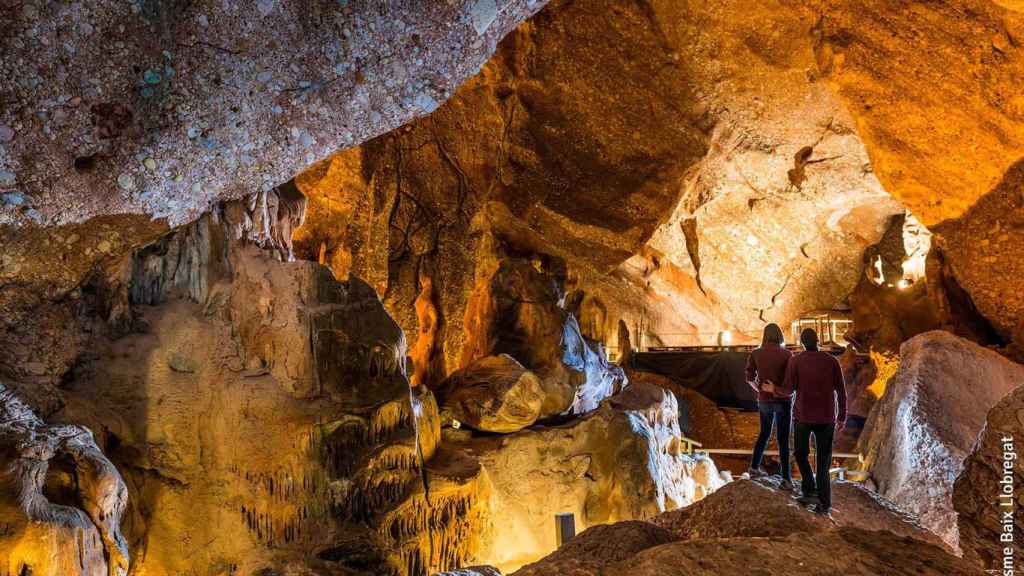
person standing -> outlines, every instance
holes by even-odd
[[[780,474],[782,478],[781,488],[788,490],[792,489],[789,447],[791,414],[791,393],[786,393],[782,387],[791,353],[785,348],[782,331],[777,324],[771,323],[764,328],[761,346],[753,351],[748,357],[745,372],[747,383],[757,392],[760,423],[759,435],[755,444],[749,471],[751,477],[766,475],[761,465],[764,452],[771,438],[773,428],[777,429],[777,439],[780,455]]]
[[[818,336],[815,330],[808,328],[801,332],[800,339],[805,351],[794,356],[789,362],[782,390],[795,390],[796,396],[794,412],[795,428],[795,455],[802,479],[801,484],[802,496],[798,499],[805,504],[815,504],[812,508],[817,513],[828,514],[831,507],[830,469],[832,457],[832,445],[834,433],[843,429],[847,414],[845,383],[841,367],[837,359],[831,354],[818,350]],[[808,458],[811,434],[815,438],[816,471],[812,471]]]

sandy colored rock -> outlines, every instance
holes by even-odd
[[[646,522],[624,522],[589,529],[552,554],[514,573],[518,576],[561,573],[577,576],[603,576],[609,574],[716,574],[739,573],[750,570],[754,561],[760,573],[771,575],[792,574],[795,569],[807,574],[831,574],[840,572],[869,575],[879,574],[978,575],[983,573],[950,553],[936,536],[890,502],[855,483],[837,482],[831,519],[817,516],[796,503],[792,493],[781,491],[774,482],[739,480],[726,486],[693,505],[657,516]]]
[[[869,152],[873,169],[885,187],[928,226],[963,215],[979,198],[992,191],[1024,154],[1024,97],[1017,88],[1024,82],[1024,56],[1016,42],[1008,40],[1024,36],[1024,14],[986,0],[961,0],[946,4],[922,4],[909,8],[891,0],[822,2],[820,19],[812,30],[817,67],[845,103]]]
[[[466,439],[455,445],[467,447],[479,460],[493,484],[489,536],[479,556],[506,572],[538,559],[555,549],[554,513],[573,513],[577,532],[596,525],[650,517],[663,510],[683,506],[703,497],[725,484],[711,459],[681,454],[675,398],[653,386],[638,384],[602,403],[597,410],[563,424],[531,427],[513,434]]]
[[[588,576],[600,573],[601,568],[618,561],[626,560],[643,550],[678,539],[670,531],[645,521],[626,521],[612,524],[594,526],[584,531],[540,561],[526,566],[514,572],[515,576],[546,576],[552,574],[558,574],[564,576]]]
[[[517,431],[534,423],[539,415],[544,398],[540,382],[535,375],[524,368],[510,356],[504,355],[486,357],[455,373],[444,382],[438,392],[441,407],[448,410],[455,419],[477,430],[504,433]]]
[[[938,229],[942,254],[952,276],[969,296],[971,304],[984,319],[987,330],[976,330],[980,336],[994,343],[1014,344],[1009,352],[1018,360],[1024,360],[1024,294],[1011,279],[1019,278],[1024,272],[1024,169],[1024,160],[1009,168],[994,190],[976,203],[957,220],[945,224]]]
[[[118,471],[100,450],[88,429],[72,425],[48,426],[11,391],[0,383],[0,485],[5,487],[0,499],[0,519],[5,527],[0,537],[0,568],[6,573],[33,574],[44,576],[90,576],[98,574],[126,576],[131,562],[129,548],[121,532],[121,520],[127,504],[128,491]]]
[[[948,545],[958,550],[958,535],[953,500],[953,486],[978,435],[984,427],[987,411],[1024,381],[1024,367],[994,352],[943,331],[931,331],[912,338],[901,347],[899,369],[888,382],[884,396],[878,401],[867,422],[858,447],[879,493],[909,512],[919,515],[924,525],[941,536]]]
[[[1020,456],[1020,439],[1024,437],[1024,388],[1019,387],[990,409],[984,428],[955,483],[952,499],[957,518],[961,548],[965,558],[974,562],[985,570],[1002,570],[1006,544],[1001,541],[1001,535],[1008,534],[1006,520],[1013,520],[1009,524],[1013,539],[1013,558],[1020,558],[1023,551],[1021,544],[1024,533],[1024,518],[1019,493],[1014,494],[1017,503],[1012,509],[1006,505],[1014,499],[1010,496],[998,496],[1004,494],[1007,485],[1019,490],[1024,483],[1024,468]],[[1012,512],[1012,518],[1006,518],[1005,512]]]
[[[857,483],[833,481],[833,510],[829,519],[811,513],[793,499],[794,494],[778,489],[778,479],[770,478],[761,481],[737,480],[723,487],[716,496],[675,511],[667,512],[651,519],[653,523],[672,532],[677,539],[690,540],[700,539],[785,537],[795,533],[815,533],[845,527],[876,531],[887,531],[901,537],[909,537],[950,550],[939,537],[921,525],[917,517],[898,508],[896,504]]]
[[[127,477],[132,501],[125,520],[128,542],[146,553],[136,561],[141,573],[179,573],[230,565],[243,572],[278,571],[301,560],[303,568],[316,574],[354,573],[416,575],[463,565],[480,546],[477,535],[489,496],[487,478],[476,460],[461,453],[438,449],[440,418],[432,393],[424,387],[409,388],[405,337],[370,286],[354,277],[339,283],[326,268],[314,263],[283,262],[272,244],[257,248],[232,216],[207,216],[138,252],[108,280],[108,297],[132,317],[129,326],[146,327],[107,341],[65,387],[62,419],[85,422],[104,431],[104,442]],[[197,550],[192,543],[200,540],[211,544]]]
[[[631,559],[609,566],[599,573],[603,576],[644,576],[648,575],[683,576],[694,574],[733,574],[749,570],[753,561],[760,573],[770,576],[792,574],[796,568],[803,574],[831,574],[842,573],[864,575],[886,574],[896,576],[937,576],[951,574],[979,576],[984,573],[938,547],[909,538],[851,528],[844,528],[830,532],[813,534],[793,534],[784,538],[754,539],[731,538],[721,539],[702,539],[668,544],[643,551]]]

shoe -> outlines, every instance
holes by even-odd
[[[804,505],[813,505],[815,506],[820,505],[820,501],[816,495],[803,495],[797,498],[797,500],[800,503]]]
[[[753,469],[755,468],[750,468],[747,472],[750,478],[760,478],[765,477],[769,475],[767,471],[762,468]]]
[[[816,514],[823,515],[829,515],[830,511],[830,507],[825,506],[819,503],[811,507],[811,511]]]
[[[793,491],[794,487],[793,483],[788,479],[783,479],[779,486],[781,490],[789,491]]]

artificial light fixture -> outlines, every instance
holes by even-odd
[[[898,289],[903,290],[904,290],[910,286],[910,281],[904,278],[898,281],[896,285]]]

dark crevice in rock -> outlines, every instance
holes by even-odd
[[[1008,343],[1000,334],[986,317],[979,312],[971,296],[959,283],[946,259],[945,253],[939,248],[933,248],[934,262],[939,266],[937,271],[949,317],[950,327],[954,333],[965,337],[985,346],[1005,347]]]
[[[699,237],[697,227],[697,217],[691,217],[685,219],[680,222],[680,226],[684,235],[687,252],[695,271],[695,279],[698,287],[706,297],[707,293],[701,281],[701,263],[699,251]]]

